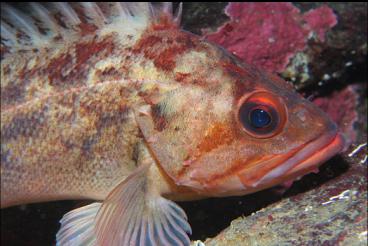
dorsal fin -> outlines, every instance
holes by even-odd
[[[96,3],[86,2],[82,2],[81,4],[84,9],[84,13],[86,13],[87,17],[95,21],[93,22],[99,27],[100,27],[107,23],[107,20],[102,11],[98,6]]]
[[[41,36],[37,27],[31,17],[26,15],[21,11],[15,8],[10,5],[3,3],[1,9],[1,15],[5,20],[2,20],[2,26],[6,26],[10,27],[11,25],[14,30],[7,30],[15,35],[7,36],[7,38],[10,38],[10,43],[15,44],[21,44],[20,39],[36,42],[38,42],[41,40]],[[26,35],[26,37],[20,36],[21,34]],[[6,19],[7,23],[3,25]],[[2,31],[0,36],[3,36]],[[28,42],[22,42],[25,44]]]
[[[102,30],[106,27],[114,27],[106,29],[124,33],[126,29],[136,29],[141,30],[151,23],[159,20],[160,15],[165,14],[171,16],[173,21],[179,22],[181,11],[181,5],[178,9],[176,16],[172,16],[172,3],[152,4],[139,2],[137,3],[98,3],[85,2],[81,3],[30,3],[20,7],[18,5],[10,4],[1,4],[1,45],[7,47],[9,51],[24,50],[42,47],[46,47],[54,42],[63,40],[69,41],[74,38],[78,38],[83,32],[84,24],[88,24],[92,29],[97,31]]]
[[[47,9],[42,5],[39,3],[35,3],[33,2],[29,4],[31,9],[31,13],[33,13],[38,20],[44,25],[45,25],[45,28],[49,30],[53,33],[59,33],[60,31],[59,25],[55,22],[55,20],[50,13],[48,9]]]
[[[54,2],[56,3],[52,3],[56,9],[57,10],[60,12],[63,17],[64,23],[68,26],[72,28],[73,27],[78,26],[81,22],[77,14],[71,6],[70,4],[63,2]]]

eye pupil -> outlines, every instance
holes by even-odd
[[[270,114],[266,111],[262,109],[255,109],[251,111],[249,117],[250,115],[250,122],[253,127],[258,128],[262,128],[268,126],[271,122],[271,118]]]
[[[287,112],[284,104],[282,98],[279,97],[268,92],[259,91],[247,96],[241,103],[238,108],[237,123],[239,123],[240,130],[245,131],[246,134],[252,137],[257,138],[263,139],[272,137],[276,135],[281,132],[284,128],[286,120],[286,116]]]

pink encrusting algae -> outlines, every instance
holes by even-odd
[[[253,64],[270,72],[282,72],[286,67],[291,59],[296,53],[304,50],[307,44],[308,38],[312,36],[311,34],[315,33],[319,41],[323,42],[325,39],[325,33],[337,24],[337,19],[332,10],[328,6],[323,6],[303,14],[292,3],[231,3],[225,8],[225,13],[230,17],[230,21],[221,26],[215,33],[206,34],[207,39],[224,47],[246,62]]]
[[[356,140],[357,136],[356,130],[354,129],[354,125],[358,120],[358,114],[356,109],[358,102],[358,95],[355,86],[351,85],[342,90],[335,92],[332,95],[324,97],[316,98],[313,102],[327,113],[339,126],[341,131],[346,137],[346,147]]]
[[[303,17],[307,24],[313,32],[317,34],[318,39],[322,42],[326,41],[325,40],[325,33],[337,24],[337,18],[335,14],[333,13],[332,9],[325,5],[315,9],[311,10],[304,14]]]

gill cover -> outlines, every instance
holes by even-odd
[[[337,134],[337,127],[322,111],[296,93],[282,80],[274,76],[258,72],[242,75],[229,73],[225,70],[215,79],[209,74],[209,80],[222,82],[217,84],[208,82],[205,86],[184,85],[160,96],[155,103],[143,106],[136,111],[137,122],[152,152],[159,164],[177,185],[184,185],[206,195],[215,196],[241,195],[272,186],[308,173],[341,149],[343,141]],[[311,156],[315,156],[308,161],[303,162]]]

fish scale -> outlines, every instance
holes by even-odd
[[[1,6],[4,14],[1,51],[1,207],[34,202],[68,199],[92,199],[99,201],[67,213],[60,222],[61,228],[56,236],[57,245],[144,245],[148,242],[152,245],[189,245],[190,228],[185,213],[172,200],[190,200],[213,196],[218,197],[247,194],[295,179],[313,170],[341,149],[344,142],[335,125],[323,112],[297,94],[282,79],[244,63],[223,49],[179,28],[181,5],[173,16],[171,4],[123,3],[56,3],[52,4],[30,4],[28,14],[9,5]],[[269,117],[269,124],[260,127],[253,122],[252,112],[260,110]]]
[[[15,149],[22,149],[22,162],[34,163],[53,162],[53,167],[68,167],[65,172],[73,172],[71,168],[75,165],[86,167],[81,176],[86,172],[89,181],[91,175],[102,169],[91,162],[91,171],[89,167],[90,160],[94,154],[98,158],[113,158],[119,146],[127,157],[118,157],[120,165],[126,165],[132,162],[130,156],[131,148],[136,140],[128,140],[127,136],[137,135],[136,125],[129,120],[130,102],[134,96],[131,90],[133,82],[129,82],[125,77],[129,68],[119,69],[130,61],[124,58],[129,57],[128,44],[131,37],[124,34],[118,37],[109,33],[100,35],[90,34],[85,32],[79,33],[70,30],[66,30],[70,37],[63,34],[62,43],[58,39],[50,42],[47,46],[21,47],[26,50],[13,51],[5,56],[2,60],[1,94],[2,118],[2,142],[7,153],[12,149],[13,155],[19,156]],[[106,149],[115,144],[110,153],[105,153],[106,157],[99,156],[95,151]],[[73,193],[76,188],[83,193],[91,189],[81,189],[80,185],[76,184],[66,190]],[[113,182],[105,180],[104,192],[113,186]],[[77,17],[76,13],[69,13],[68,18],[72,23]],[[45,195],[54,192],[50,185],[46,185],[47,190]],[[38,145],[38,158],[31,154]],[[107,140],[114,132],[120,132],[112,139]],[[111,80],[111,71],[115,71],[114,80]],[[65,180],[59,179],[63,183],[68,182],[67,176]],[[117,47],[125,47],[115,53]],[[80,164],[80,159],[85,159],[84,164]],[[41,148],[46,145],[53,146],[50,148]],[[37,194],[42,195],[41,191],[35,190]],[[134,36],[139,36],[139,28]],[[108,60],[114,61],[121,60],[115,64]],[[64,8],[63,12],[71,10]],[[34,191],[28,195],[33,196]],[[43,123],[40,119],[41,114]]]

